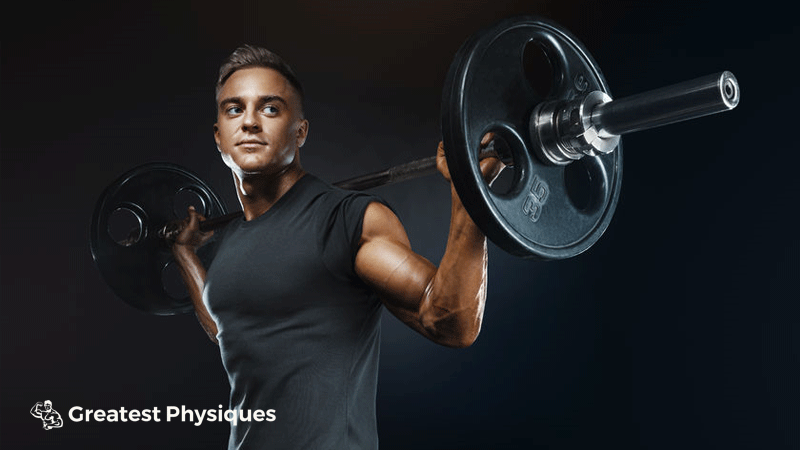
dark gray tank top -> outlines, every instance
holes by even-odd
[[[354,272],[354,259],[361,234],[364,211],[369,203],[382,200],[370,195],[340,190],[307,173],[270,210],[252,221],[237,220],[228,225],[221,234],[216,256],[208,269],[203,299],[218,327],[218,336],[222,359],[231,386],[230,409],[249,411],[274,409],[275,421],[241,421],[232,429],[228,449],[374,449],[378,447],[375,407],[379,353],[381,303]]]

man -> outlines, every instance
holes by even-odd
[[[217,87],[217,119],[213,133],[223,161],[230,169],[244,215],[218,232],[220,244],[207,273],[194,251],[211,237],[199,231],[200,214],[190,208],[185,227],[173,244],[173,253],[188,287],[199,321],[212,340],[218,343],[231,386],[230,408],[245,411],[275,409],[275,422],[240,422],[232,426],[229,449],[271,448],[356,449],[378,447],[375,413],[381,306],[385,307],[407,325],[437,343],[453,347],[469,346],[480,331],[486,291],[487,261],[486,239],[465,211],[452,185],[452,221],[446,250],[438,268],[412,251],[404,228],[391,209],[374,196],[337,189],[306,173],[300,164],[299,151],[306,141],[310,123],[303,116],[303,90],[296,76],[284,61],[265,49],[248,46],[237,49],[221,67]],[[494,157],[481,162],[486,177],[491,180],[504,166]],[[439,171],[450,180],[441,142],[437,157]]]
[[[35,417],[41,419],[45,430],[49,430],[55,428],[61,428],[63,425],[63,421],[59,413],[52,408],[52,401],[46,400],[43,402],[37,402],[31,410],[31,414]]]

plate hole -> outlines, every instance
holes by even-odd
[[[188,297],[189,295],[182,278],[177,263],[170,261],[162,268],[161,275],[162,286],[166,294],[174,299],[180,300]]]
[[[173,199],[173,212],[177,218],[183,218],[187,216],[187,210],[189,206],[193,206],[201,215],[207,215],[206,207],[206,203],[203,196],[192,188],[181,188],[175,195]]]
[[[522,60],[522,64],[525,76],[528,82],[535,92],[542,98],[547,98],[552,89],[554,78],[554,73],[552,65],[545,48],[541,42],[533,40],[528,42],[523,49]]]
[[[144,227],[142,218],[134,211],[126,207],[120,207],[113,211],[108,218],[107,231],[110,237],[118,244],[125,247],[129,247],[137,243],[142,239]]]
[[[587,211],[592,205],[593,198],[592,191],[593,178],[592,173],[585,161],[586,157],[566,165],[564,172],[567,196],[575,207],[581,211]]]

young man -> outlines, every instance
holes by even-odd
[[[248,46],[237,49],[221,67],[217,87],[217,120],[213,133],[223,161],[230,168],[244,216],[219,231],[220,244],[207,273],[194,251],[211,237],[199,231],[200,214],[190,209],[184,228],[173,244],[173,253],[180,266],[199,319],[210,338],[218,343],[231,386],[230,408],[243,411],[275,409],[275,422],[239,421],[231,430],[229,449],[271,448],[375,449],[378,445],[375,411],[381,306],[385,306],[404,323],[437,343],[454,347],[470,346],[480,331],[486,293],[487,259],[486,239],[465,211],[452,185],[452,218],[446,250],[438,268],[412,251],[404,228],[393,212],[378,197],[334,188],[302,170],[299,155],[310,126],[303,116],[303,89],[291,69],[279,57],[264,49]],[[504,166],[492,157],[481,162],[487,179],[493,178]],[[439,171],[450,180],[441,142],[437,157]]]

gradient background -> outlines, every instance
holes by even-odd
[[[0,368],[0,444],[5,448],[221,449],[227,441],[228,423],[70,423],[65,415],[73,404],[92,409],[189,407],[203,410],[227,404],[228,384],[217,353],[192,316],[160,317],[144,314],[117,299],[101,279],[89,252],[88,239],[93,206],[104,187],[129,168],[154,160],[184,164],[214,186],[230,208],[238,207],[229,174],[220,162],[212,138],[214,81],[219,62],[240,43],[256,43],[275,50],[294,66],[307,88],[310,135],[301,157],[306,169],[331,182],[433,154],[440,136],[440,96],[445,74],[457,49],[469,35],[507,16],[536,13],[558,22],[583,41],[598,62],[616,98],[726,69],[736,74],[743,92],[740,106],[732,112],[625,137],[623,189],[616,214],[605,236],[585,254],[559,263],[522,260],[491,247],[488,300],[482,334],[472,348],[454,351],[430,343],[385,314],[378,405],[382,449],[548,449],[800,448],[800,310],[797,283],[800,267],[797,209],[799,154],[795,128],[797,25],[785,2],[658,2],[492,1],[256,2],[233,0],[206,7],[183,2],[137,2],[132,5],[22,2],[1,18],[2,130]],[[373,190],[395,206],[417,251],[436,262],[443,252],[449,219],[449,189],[439,177]],[[64,428],[45,432],[28,412],[35,402],[50,399],[66,421]]]

